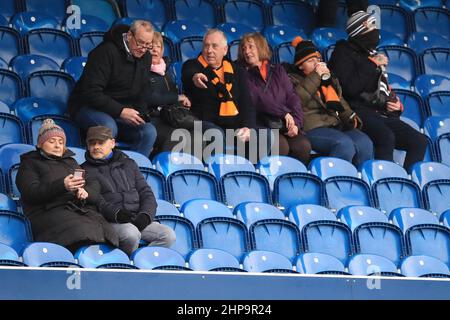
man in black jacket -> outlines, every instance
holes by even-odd
[[[89,127],[101,125],[111,128],[114,136],[131,144],[130,149],[149,156],[156,138],[156,130],[153,124],[145,122],[139,114],[147,108],[145,96],[145,92],[148,88],[151,59],[150,52],[154,32],[152,26],[148,21],[136,20],[130,27],[123,25],[114,26],[105,34],[104,41],[89,53],[88,59],[82,75],[75,87],[69,100],[68,107],[70,115],[81,128],[86,131]]]
[[[101,197],[97,202],[99,210],[112,225],[118,234],[119,240],[119,247],[129,255],[138,248],[140,239],[144,240],[151,245],[169,247],[175,240],[175,233],[171,228],[154,221],[157,204],[153,193],[135,162],[122,152],[114,149],[115,145],[111,129],[101,126],[88,128],[86,141],[89,150],[86,154],[86,161],[82,166],[86,171],[88,178],[99,181]]]

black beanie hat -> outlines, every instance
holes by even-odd
[[[321,55],[318,49],[313,43],[312,41],[305,40],[304,41],[302,37],[298,36],[292,40],[291,44],[294,48],[295,46],[294,64],[298,66],[300,65],[307,60],[313,57],[316,57],[321,59]]]

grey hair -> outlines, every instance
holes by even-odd
[[[227,38],[224,32],[216,28],[211,28],[213,29],[209,29],[205,34],[203,38],[203,42],[205,42],[206,37],[207,37],[212,34],[217,33],[221,35],[223,39],[222,45],[225,46],[227,46]]]
[[[130,31],[134,34],[139,27],[143,27],[147,32],[154,32],[154,28],[152,24],[148,21],[144,20],[136,20],[134,21],[133,21],[130,27]]]

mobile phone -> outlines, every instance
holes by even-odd
[[[73,176],[74,174],[74,178],[84,178],[85,176],[85,170],[83,169],[75,169]]]

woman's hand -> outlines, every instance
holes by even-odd
[[[295,124],[287,133],[287,136],[292,138],[293,137],[297,136],[298,134],[299,129],[298,128]]]
[[[295,122],[294,119],[290,113],[287,113],[285,117],[286,123],[286,128],[289,130],[287,131],[291,130],[292,127],[295,126]]]
[[[87,199],[89,195],[87,191],[83,188],[79,188],[76,195],[78,199],[83,200]]]
[[[400,111],[401,109],[401,103],[398,97],[396,102],[387,102],[386,106],[387,110],[387,111],[392,112]]]
[[[178,96],[178,101],[185,107],[189,108],[191,107],[191,103],[188,97],[183,94],[182,94]]]
[[[64,178],[64,185],[67,191],[75,192],[80,188],[82,188],[85,184],[85,179],[82,177],[74,177],[74,175],[72,173]]]

